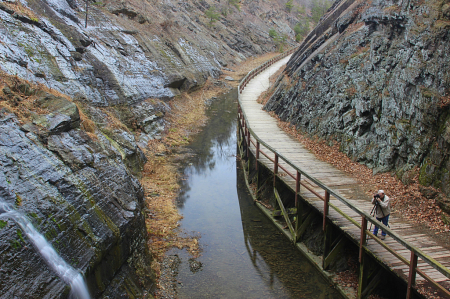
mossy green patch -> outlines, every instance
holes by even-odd
[[[419,172],[419,183],[424,186],[430,186],[434,180],[434,171],[432,175],[428,173],[431,166],[432,165],[430,160],[428,158],[423,164]]]
[[[42,223],[42,219],[35,213],[29,213],[28,215],[34,219],[35,219],[38,225],[40,225]]]
[[[86,187],[81,181],[76,181],[78,182],[74,182],[77,187],[83,194],[88,200],[91,207],[87,208],[92,208],[95,213],[100,220],[111,230],[118,240],[119,238],[120,240],[120,232],[118,228],[110,218],[98,207],[94,198],[90,193]]]
[[[125,152],[120,145],[109,136],[107,135],[109,134],[113,135],[112,131],[109,130],[105,128],[102,128],[101,130],[103,134],[108,141],[110,141],[111,145],[119,151],[123,160],[125,160],[126,156],[126,154]]]
[[[10,240],[10,243],[13,249],[18,249],[22,247],[22,246],[18,240]]]
[[[2,220],[0,220],[0,229],[2,229],[7,226],[7,222]]]
[[[16,231],[17,233],[18,238],[19,236],[20,242],[21,240],[24,244],[25,242],[25,241],[23,237],[22,232],[20,229],[16,229],[18,230]]]
[[[57,220],[52,216],[50,218],[58,227],[60,231],[62,231],[61,226]]]

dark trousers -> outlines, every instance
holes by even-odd
[[[386,226],[388,226],[389,216],[391,215],[388,215],[382,218],[380,218],[376,217],[377,220],[381,222]],[[373,233],[375,235],[379,234],[378,233],[379,227],[377,226],[376,225]],[[386,236],[386,231],[385,233],[382,229],[382,236]]]

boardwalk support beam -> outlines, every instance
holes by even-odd
[[[345,239],[341,236],[338,240],[337,243],[330,251],[326,256],[324,251],[323,266],[323,270],[328,270],[331,264],[337,260],[337,258],[342,256],[346,243]]]
[[[274,188],[274,193],[283,215],[285,219],[287,225],[290,231],[292,236],[292,237],[293,242],[296,238],[294,229],[290,220],[289,215],[286,210],[279,194],[276,188]]]

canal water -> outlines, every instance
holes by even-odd
[[[201,255],[194,260],[186,250],[171,249],[167,255],[177,258],[174,281],[178,298],[341,298],[339,294],[333,289],[301,254],[252,203],[252,199],[247,190],[242,171],[237,160],[236,137],[237,93],[235,90],[212,103],[208,111],[209,122],[202,132],[195,136],[189,147],[193,155],[184,162],[184,178],[181,182],[182,188],[177,204],[180,212],[184,217],[180,227],[189,234],[201,236],[199,243],[202,249]]]

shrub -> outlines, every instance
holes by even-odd
[[[311,4],[311,10],[312,20],[316,23],[318,23],[320,19],[331,6],[331,2],[327,0],[313,0]]]
[[[210,26],[211,25],[219,19],[220,13],[218,13],[215,6],[210,6],[205,12],[206,17],[210,19],[209,22]]]
[[[291,12],[292,9],[294,5],[293,2],[293,0],[289,0],[285,5],[287,11],[290,12]]]

